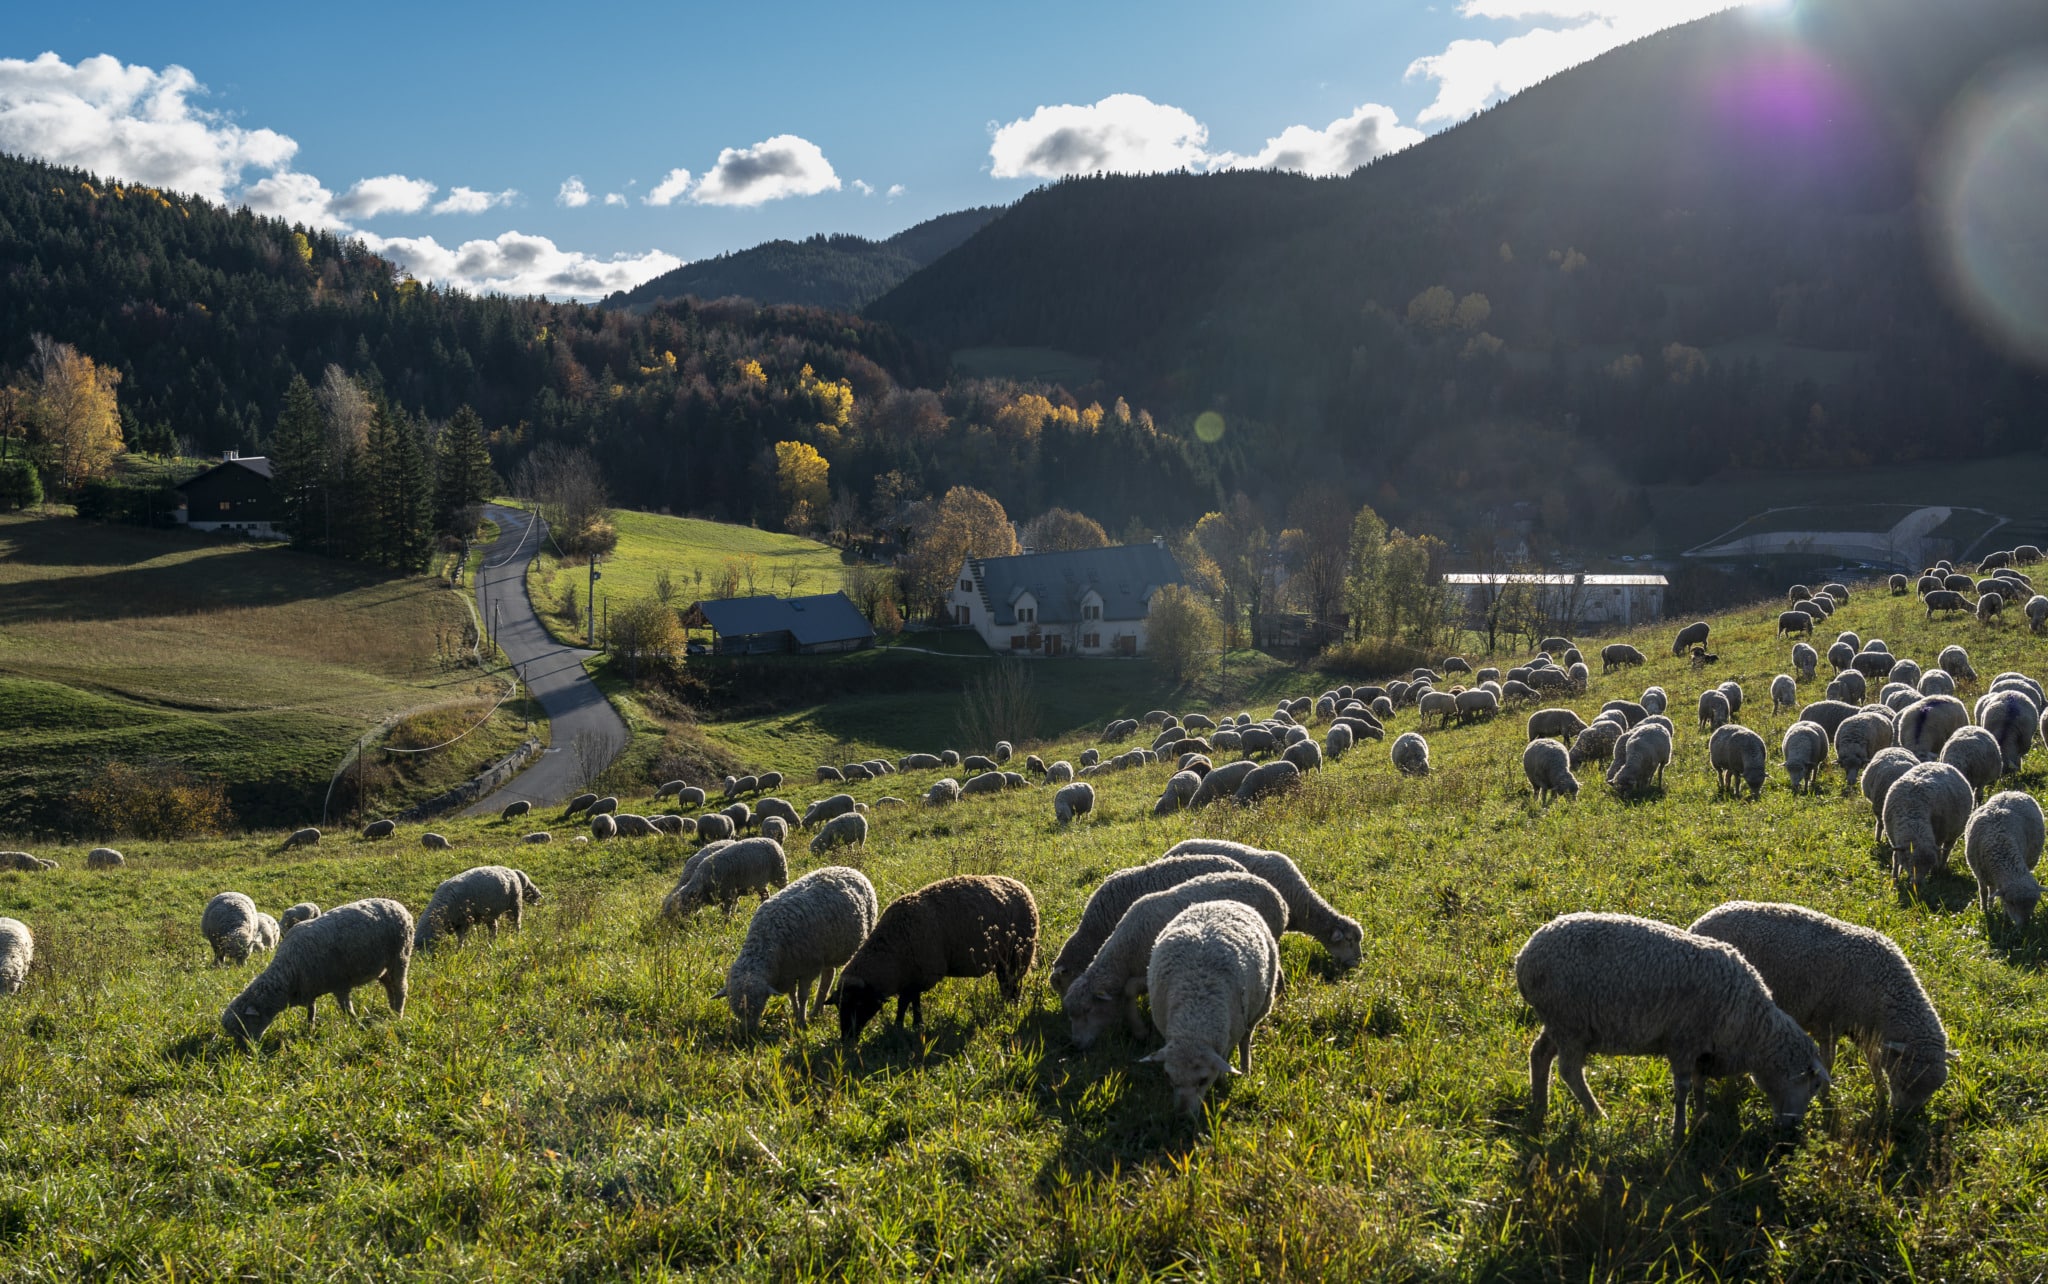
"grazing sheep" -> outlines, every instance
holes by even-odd
[[[2024,691],[2037,707],[2048,708],[2048,696],[2038,682],[2021,673],[2015,672],[2006,672],[1995,676],[1990,685],[1989,692],[1997,692],[2010,689]]]
[[[1798,721],[1789,726],[1781,743],[1781,753],[1793,793],[1817,792],[1817,774],[1828,763],[1830,742],[1825,728],[1812,722]]]
[[[1909,705],[1899,713],[1896,742],[1913,753],[1923,761],[1930,761],[1936,758],[1949,738],[1969,723],[1969,711],[1959,700],[1951,696],[1927,696]]]
[[[793,1020],[798,1030],[807,1027],[812,983],[821,1007],[831,986],[834,970],[849,962],[874,928],[878,917],[878,898],[868,879],[860,871],[844,866],[823,866],[795,880],[762,902],[750,921],[744,943],[727,971],[725,983],[712,997],[722,997],[750,1035],[755,1033],[770,997],[790,994]]]
[[[857,846],[864,847],[868,832],[868,821],[866,816],[858,812],[850,812],[835,817],[824,825],[812,839],[809,845],[810,854],[819,855],[841,846]]]
[[[252,900],[240,892],[224,892],[212,897],[202,912],[201,931],[213,950],[215,965],[226,963],[240,964],[246,962],[250,954],[263,947],[259,925],[260,916]]]
[[[1975,609],[1976,617],[1981,624],[1988,625],[2001,616],[2004,600],[2000,593],[1992,591],[1985,591],[1978,598]]]
[[[1866,700],[1868,693],[1867,681],[1861,673],[1854,669],[1848,669],[1838,674],[1828,686],[1825,695],[1826,699],[1860,706]]]
[[[1303,740],[1292,744],[1283,752],[1282,758],[1285,763],[1291,764],[1304,775],[1311,771],[1320,770],[1323,764],[1322,748],[1312,740]]]
[[[426,849],[439,851],[452,850],[452,845],[446,837],[438,833],[432,832],[424,832],[421,836],[421,846]]]
[[[790,822],[780,816],[767,816],[762,818],[759,828],[760,836],[772,839],[778,843],[785,843],[791,830]]]
[[[1014,749],[1010,741],[998,741],[992,753],[997,763],[1006,763],[1014,755]]]
[[[1304,934],[1322,943],[1338,966],[1346,968],[1357,966],[1362,957],[1362,929],[1358,921],[1338,911],[1314,889],[1292,859],[1278,851],[1263,850],[1229,840],[1196,838],[1184,840],[1171,848],[1160,861],[1190,855],[1224,856],[1276,887],[1289,904],[1290,931]]]
[[[499,815],[500,820],[507,821],[530,814],[533,804],[528,800],[521,799],[508,804],[502,809]]]
[[[619,806],[619,799],[615,796],[603,796],[591,803],[587,809],[588,813],[593,816],[616,813]]]
[[[1454,698],[1456,712],[1461,725],[1468,724],[1475,719],[1489,720],[1499,713],[1500,703],[1498,696],[1492,691],[1485,688],[1473,688],[1456,693]]]
[[[1946,1032],[1911,963],[1887,936],[1798,905],[1735,901],[1716,907],[1689,926],[1690,933],[1732,944],[1765,981],[1774,1003],[1814,1037],[1823,1070],[1831,1075],[1837,1043],[1845,1035],[1864,1052],[1877,1091],[1887,1097],[1894,1115],[1913,1112],[1946,1082],[1951,1057]]]
[[[307,1010],[309,1031],[315,1024],[314,1006],[320,996],[332,994],[345,1016],[355,1017],[351,991],[363,985],[381,981],[395,1018],[402,1015],[406,1001],[409,964],[413,948],[414,922],[406,908],[395,900],[376,898],[346,904],[303,923],[281,942],[269,966],[228,1005],[221,1018],[222,1027],[244,1049],[259,1039],[286,1008],[302,1006]]]
[[[1302,773],[1295,763],[1282,759],[1259,766],[1243,778],[1235,794],[1236,803],[1249,806],[1267,797],[1289,792],[1301,785]]]
[[[976,754],[963,759],[962,765],[965,770],[979,774],[983,774],[1000,770],[1000,764],[987,756]]]
[[[319,916],[321,912],[320,906],[311,902],[300,902],[286,909],[278,918],[280,939],[291,932],[294,928]]]
[[[1831,739],[1843,720],[1861,711],[1860,706],[1839,700],[1828,699],[1806,705],[1799,713],[1799,720],[1815,723],[1821,727]]]
[[[576,795],[565,804],[563,819],[588,810],[599,801],[599,796],[591,791]]]
[[[547,831],[536,831],[526,835],[521,839],[522,843],[530,845],[544,844],[552,842],[552,834]],[[586,842],[587,838],[579,834],[574,841],[581,842]]]
[[[1399,774],[1410,776],[1429,775],[1430,769],[1428,746],[1424,737],[1417,732],[1407,732],[1396,738],[1390,750],[1391,762]]]
[[[1653,779],[1661,788],[1663,771],[1670,761],[1672,740],[1670,731],[1646,721],[1626,734],[1616,745],[1613,762],[1606,780],[1617,792],[1624,794],[1640,793],[1649,789]]]
[[[928,787],[922,796],[922,801],[925,806],[938,806],[957,802],[962,795],[962,787],[958,781],[950,776],[939,780]]]
[[[1884,840],[1883,804],[1885,796],[1896,781],[1921,761],[1908,750],[1894,746],[1880,751],[1872,757],[1862,773],[1861,788],[1864,796],[1871,805],[1875,818],[1873,838],[1877,841]]]
[[[1658,686],[1647,687],[1638,702],[1648,715],[1664,714],[1668,707],[1668,696],[1664,689]]]
[[[741,895],[758,894],[764,902],[773,891],[783,888],[788,882],[787,858],[780,844],[771,839],[757,837],[709,844],[684,865],[676,885],[665,897],[660,912],[667,918],[685,918],[716,899],[730,919]]]
[[[1198,1117],[1209,1089],[1219,1078],[1250,1070],[1252,1033],[1271,1009],[1281,980],[1277,942],[1258,912],[1234,901],[1208,901],[1182,909],[1159,934],[1148,962],[1147,981],[1153,1022],[1165,1039],[1164,1046],[1139,1060],[1163,1065],[1179,1108]],[[1234,1047],[1239,1055],[1239,1069],[1233,1072],[1228,1057]]]
[[[1998,740],[1990,731],[1978,726],[1967,726],[1958,730],[1943,746],[1938,761],[1956,767],[1968,781],[1973,791],[1973,801],[1982,798],[2004,773],[2003,757]]]
[[[1698,702],[1698,712],[1700,727],[1704,731],[1720,727],[1730,720],[1731,712],[1726,694],[1717,688],[1702,692]]]
[[[1947,866],[1951,847],[1962,835],[1976,798],[1968,779],[1954,766],[1944,762],[1921,762],[1901,775],[1884,794],[1881,815],[1882,827],[1891,850],[1894,880],[1908,876],[1916,888],[1929,872]]]
[[[2023,609],[2029,623],[2030,632],[2039,634],[2048,628],[2048,596],[2034,594],[2027,599]]]
[[[942,879],[896,900],[884,910],[864,943],[842,970],[840,983],[828,1000],[839,1008],[841,1039],[850,1046],[892,995],[897,1001],[896,1024],[900,1029],[907,1009],[918,1032],[923,1031],[922,995],[945,978],[995,974],[1004,1000],[1014,1002],[1035,959],[1039,926],[1037,907],[1027,886],[1005,876],[971,875]]]
[[[1585,729],[1586,725],[1575,712],[1567,708],[1558,707],[1542,709],[1530,715],[1526,725],[1527,741],[1533,741],[1555,737],[1566,744]]]
[[[801,827],[806,828],[828,821],[836,817],[857,810],[856,800],[849,794],[841,793],[811,803],[806,809],[801,819]]]
[[[126,863],[125,858],[118,850],[109,847],[96,847],[89,852],[86,862],[87,869],[108,869],[124,867]]]
[[[1851,669],[1858,651],[1846,641],[1838,641],[1830,645],[1827,655],[1830,664],[1838,673]]]
[[[34,952],[33,934],[27,925],[16,919],[0,916],[0,995],[10,995],[18,993],[25,983],[33,962]]]
[[[1923,670],[1917,662],[1909,658],[1896,660],[1888,675],[1888,681],[1916,688],[1923,674]]]
[[[1057,824],[1069,824],[1078,817],[1092,812],[1095,801],[1095,793],[1092,785],[1084,780],[1063,786],[1054,794],[1053,807]]]
[[[1867,648],[1852,658],[1850,670],[1845,670],[1843,676],[1852,671],[1862,676],[1866,681],[1887,679],[1900,662],[1886,651]]]
[[[1201,786],[1189,801],[1190,809],[1201,809],[1222,798],[1235,798],[1239,786],[1256,770],[1258,765],[1247,760],[1228,764],[1214,769],[1205,775]]]
[[[1505,707],[1532,702],[1537,699],[1539,693],[1526,683],[1512,677],[1503,684],[1502,693],[1502,702]]]
[[[1560,743],[1546,738],[1529,741],[1521,758],[1525,774],[1539,805],[1560,795],[1575,798],[1579,790],[1579,783],[1571,772],[1568,752]]]
[[[1640,650],[1626,643],[1614,643],[1603,647],[1601,653],[1603,665],[1603,673],[1609,673],[1618,668],[1639,666],[1645,663],[1645,657]]]
[[[1772,700],[1772,713],[1774,717],[1781,708],[1790,709],[1799,702],[1796,681],[1791,675],[1779,674],[1774,677],[1770,685]]]
[[[1888,578],[1888,586],[1892,596],[1905,596],[1909,590],[1909,581],[1907,575],[1895,573]]]
[[[1923,674],[1918,684],[1916,694],[1921,696],[1936,695],[1953,695],[1956,689],[1954,678],[1942,669],[1934,669]]]
[[[839,767],[832,765],[819,765],[815,771],[815,780],[819,783],[843,783],[847,777]]]
[[[1948,589],[1937,589],[1924,594],[1922,600],[1926,608],[1926,618],[1931,621],[1934,612],[1939,610],[1951,613],[1970,610],[1970,602],[1959,592]]]
[[[1798,1124],[1814,1096],[1831,1082],[1812,1038],[1774,1002],[1765,981],[1734,947],[1660,922],[1614,914],[1577,913],[1560,916],[1536,930],[1514,959],[1517,988],[1543,1025],[1529,1052],[1533,1118],[1540,1124],[1546,1114],[1551,1064],[1590,1117],[1605,1115],[1583,1076],[1588,1054],[1642,1055],[1668,1059],[1673,1075],[1673,1143],[1684,1139],[1689,1098],[1704,1095],[1706,1077],[1748,1073],[1771,1099],[1779,1124]]]
[[[961,785],[959,792],[961,797],[965,797],[999,793],[1007,786],[1003,773],[996,771],[985,771],[971,777]]]
[[[592,816],[590,822],[591,837],[601,840],[608,840],[618,836],[618,825],[614,815],[601,813]],[[699,832],[703,832],[706,824],[729,826],[730,822],[721,816],[708,815],[699,819]]]
[[[314,827],[305,827],[294,831],[284,840],[281,850],[286,850],[298,847],[319,845],[322,837],[321,829]]]
[[[1966,648],[1953,644],[1943,648],[1939,654],[1937,662],[1940,668],[1947,673],[1958,683],[1975,680],[1976,676],[1970,662]]]
[[[1717,774],[1717,793],[1723,791],[1739,793],[1743,784],[1748,786],[1752,800],[1758,798],[1766,776],[1767,749],[1762,737],[1751,729],[1732,724],[1715,729],[1709,744],[1709,759]]]
[[[1245,867],[1232,856],[1207,853],[1176,855],[1171,853],[1149,864],[1120,870],[1106,877],[1090,896],[1077,927],[1060,948],[1049,972],[1049,981],[1055,992],[1063,995],[1074,980],[1084,971],[1130,907],[1145,896],[1211,873],[1245,873]]]
[[[1125,1015],[1134,1038],[1143,1038],[1144,1028],[1135,1000],[1148,988],[1147,969],[1155,941],[1167,925],[1187,906],[1213,901],[1231,901],[1255,910],[1276,938],[1286,930],[1289,916],[1285,901],[1272,885],[1250,873],[1230,872],[1204,875],[1140,898],[1127,910],[1088,966],[1063,992],[1062,1007],[1069,1020],[1075,1045],[1086,1050],[1121,1013]]]
[[[1807,612],[1800,610],[1788,610],[1780,613],[1777,628],[1779,636],[1803,633],[1811,636],[1813,629],[1813,617]]]
[[[390,819],[381,819],[366,824],[360,832],[361,839],[374,841],[391,837],[396,832],[397,822]]]
[[[1674,638],[1671,654],[1675,657],[1684,655],[1692,647],[1704,645],[1709,638],[1709,625],[1704,621],[1697,621],[1681,629]]]
[[[2040,804],[2025,792],[2007,791],[1993,796],[1973,812],[1966,826],[1964,839],[1966,860],[1978,886],[1979,910],[1989,916],[1995,899],[2003,904],[2005,914],[2015,927],[2026,927],[2042,893],[2034,873],[2044,846],[2044,818]]]
[[[1167,816],[1185,808],[1195,792],[1199,789],[1202,776],[1191,770],[1180,770],[1170,777],[1160,799],[1155,804],[1153,814],[1157,817]]]
[[[1945,590],[1957,593],[1959,595],[1972,591],[1974,587],[1974,582],[1970,576],[1961,573],[1951,572],[1943,576],[1943,586]]]
[[[496,865],[471,868],[440,883],[418,922],[412,948],[417,954],[431,950],[443,934],[452,933],[460,942],[474,926],[484,926],[495,938],[501,917],[515,930],[521,926],[524,905],[538,903],[542,895],[524,871]]]
[[[1890,718],[1882,714],[1865,711],[1844,719],[1837,728],[1833,740],[1835,757],[1844,774],[1846,784],[1852,787],[1857,784],[1860,774],[1877,754],[1893,746],[1894,728]]]
[[[1331,761],[1338,761],[1353,746],[1354,740],[1353,733],[1350,727],[1341,725],[1332,725],[1326,730],[1324,746],[1326,757]]]
[[[2004,775],[2018,773],[2025,756],[2033,745],[2042,711],[2022,690],[2008,689],[1989,693],[1978,701],[1975,711],[1976,722],[1999,745]]]
[[[1427,726],[1432,713],[1437,715],[1440,726],[1448,725],[1448,719],[1457,711],[1457,698],[1448,692],[1429,691],[1417,701],[1420,725]]]
[[[1626,729],[1618,722],[1609,720],[1597,720],[1576,735],[1568,755],[1568,767],[1574,771],[1589,762],[1606,762],[1611,760],[1616,744]]]

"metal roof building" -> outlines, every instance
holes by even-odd
[[[693,604],[686,619],[700,619],[715,632],[713,654],[729,655],[792,653],[815,654],[860,649],[873,643],[874,629],[843,592],[792,598],[765,596],[704,600]]]

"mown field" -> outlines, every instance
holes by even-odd
[[[225,780],[236,815],[257,825],[281,825],[317,802],[351,744],[390,715],[416,709],[486,711],[500,686],[458,662],[469,614],[443,581],[430,576],[399,578],[279,548],[77,521],[64,514],[0,514],[0,792],[0,833],[35,832],[63,822],[63,801],[77,783],[108,761],[166,761]],[[394,801],[442,789],[520,737],[517,725],[492,726],[435,763],[387,773],[386,796]]]
[[[847,1050],[827,1025],[796,1032],[780,1004],[751,1039],[712,996],[746,928],[713,912],[677,927],[654,913],[688,848],[670,839],[572,846],[563,821],[551,846],[516,846],[513,825],[454,823],[455,852],[424,853],[413,828],[381,846],[338,837],[314,852],[277,853],[275,836],[175,845],[128,844],[129,869],[89,874],[72,848],[58,873],[0,876],[0,912],[31,923],[43,945],[26,990],[0,1004],[0,1276],[720,1278],[2027,1279],[2048,1271],[2048,924],[2018,932],[1980,917],[1961,863],[1914,900],[1894,891],[1864,803],[1832,770],[1819,797],[1792,797],[1776,772],[1759,802],[1718,797],[1690,707],[1707,680],[1740,679],[1756,698],[1741,715],[1775,746],[1789,715],[1771,716],[1765,683],[1787,665],[1771,602],[1714,621],[1721,664],[1700,677],[1669,658],[1663,628],[1633,637],[1653,659],[1567,703],[1584,713],[1657,682],[1673,694],[1678,750],[1662,794],[1624,802],[1589,778],[1577,800],[1537,807],[1519,775],[1520,718],[1430,734],[1435,774],[1403,780],[1369,744],[1281,801],[1152,819],[1166,767],[1098,777],[1099,814],[1062,831],[1041,788],[935,811],[880,807],[861,864],[885,900],[949,873],[1005,872],[1034,889],[1044,922],[1039,969],[1019,1005],[1001,1003],[992,980],[947,982],[929,996],[924,1042],[880,1028]],[[1593,1123],[1559,1093],[1545,1125],[1529,1127],[1525,1052],[1535,1029],[1511,982],[1511,956],[1534,927],[1570,909],[1615,909],[1681,922],[1736,897],[1795,900],[1890,933],[1916,963],[1963,1060],[1922,1115],[1889,1121],[1849,1048],[1831,1103],[1782,1140],[1748,1082],[1717,1083],[1703,1119],[1677,1149],[1667,1140],[1669,1068],[1650,1060],[1595,1059],[1591,1081],[1611,1115]],[[1364,964],[1341,974],[1303,937],[1282,942],[1288,990],[1256,1038],[1254,1071],[1218,1090],[1203,1121],[1176,1116],[1162,1075],[1124,1035],[1076,1053],[1041,972],[1098,879],[1193,834],[1225,835],[1290,851],[1330,899],[1364,924]],[[439,879],[476,863],[523,866],[546,893],[524,930],[420,959],[402,1020],[368,989],[353,1023],[326,1005],[314,1032],[288,1016],[257,1054],[237,1054],[215,1021],[253,969],[211,969],[196,924],[207,896],[238,887],[273,914],[291,902],[394,894],[418,911]],[[1834,621],[1927,661],[1949,640],[1969,644],[1979,672],[2048,671],[2048,640],[1961,620],[1926,624],[1913,603],[1859,593]],[[854,786],[862,798],[914,794],[923,776]],[[2036,748],[2019,785],[2042,792],[2048,755]],[[799,803],[824,791],[796,782],[782,792]],[[821,863],[797,846],[793,872]]]

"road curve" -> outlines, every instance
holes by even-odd
[[[526,800],[539,807],[562,803],[584,788],[583,772],[573,747],[579,735],[589,735],[604,747],[603,762],[613,761],[628,743],[628,729],[583,668],[582,661],[595,653],[556,642],[548,633],[532,607],[526,588],[526,568],[547,538],[545,524],[534,514],[490,504],[485,513],[499,525],[501,535],[487,551],[476,577],[477,607],[487,629],[495,626],[498,645],[523,677],[529,693],[539,702],[550,720],[550,745],[538,760],[499,790],[464,810],[464,816],[491,815],[513,801]]]

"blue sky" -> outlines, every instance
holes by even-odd
[[[354,233],[424,276],[467,287],[593,296],[689,260],[775,238],[843,231],[882,236],[951,209],[1009,201],[1059,173],[1262,165],[1335,173],[1424,137],[1503,95],[1622,41],[1727,6],[1731,0],[1270,0],[1266,3],[815,4],[343,5],[88,3],[16,7],[0,32],[0,150],[34,154]]]

